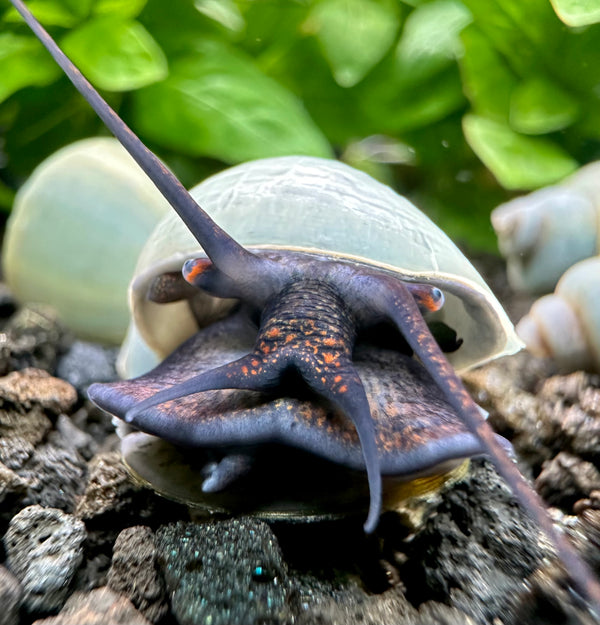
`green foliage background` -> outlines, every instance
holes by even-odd
[[[147,144],[163,158],[189,187],[227,164],[268,156],[298,153],[337,157],[368,171],[409,196],[455,238],[475,248],[496,249],[489,221],[489,210],[515,193],[550,184],[572,172],[578,165],[600,158],[600,23],[600,0],[535,0],[169,0],[31,0],[27,3],[74,61]],[[106,131],[5,0],[0,0],[0,207],[9,209],[14,190],[45,156],[73,140]]]

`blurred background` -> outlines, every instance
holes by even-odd
[[[489,220],[490,209],[517,194],[559,181],[583,164],[600,158],[600,23],[600,2],[571,0],[431,0],[29,0],[28,5],[74,61],[139,136],[174,170],[188,187],[228,165],[252,159],[285,154],[333,155],[395,187],[428,213],[455,241],[473,251],[496,251],[496,239]],[[107,134],[102,125],[5,0],[0,0],[0,207],[6,217],[16,189],[45,157],[65,144],[84,137]]]

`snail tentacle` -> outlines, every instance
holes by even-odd
[[[68,58],[28,9],[21,0],[11,0],[12,4],[77,89],[108,128],[121,143],[138,164],[185,223],[212,261],[226,274],[232,276],[244,275],[248,281],[259,283],[263,273],[264,260],[247,250],[215,223],[193,198],[181,183],[132,131],[106,102],[72,62]]]
[[[600,588],[590,568],[570,544],[565,536],[558,532],[541,499],[523,477],[514,461],[510,458],[457,375],[446,359],[426,324],[410,292],[402,282],[386,276],[380,276],[373,279],[372,304],[387,314],[398,327],[413,350],[445,395],[447,400],[467,426],[482,443],[495,467],[509,486],[519,502],[552,541],[564,565],[578,585],[596,604],[600,607]]]

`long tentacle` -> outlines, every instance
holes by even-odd
[[[330,401],[351,419],[357,431],[359,438],[368,478],[370,497],[370,505],[368,515],[364,525],[365,533],[371,533],[375,530],[381,513],[382,499],[382,485],[380,463],[376,442],[376,434],[366,393],[361,380],[353,366],[349,363],[345,363],[342,369],[327,370],[317,374],[312,368],[300,368],[304,379],[314,391]]]
[[[247,355],[240,359],[217,368],[206,371],[185,381],[158,392],[144,400],[135,404],[125,415],[125,421],[132,422],[145,411],[158,405],[190,395],[210,390],[227,389],[240,389],[262,391],[266,391],[278,382],[280,372],[260,367],[256,368],[255,356]]]
[[[589,567],[577,553],[563,534],[557,531],[541,499],[527,482],[497,439],[492,429],[482,416],[478,407],[469,395],[457,374],[448,362],[428,328],[410,292],[402,282],[382,276],[374,279],[371,291],[371,303],[395,323],[430,374],[444,393],[448,402],[482,443],[495,466],[525,509],[553,543],[565,567],[578,589],[593,605],[596,612],[600,615],[600,586]]]
[[[197,203],[181,183],[141,141],[120,118],[62,51],[21,0],[11,0],[13,5],[78,90],[109,129],[128,151],[179,215],[216,266],[227,275],[238,278],[245,276],[254,283],[258,281],[257,276],[267,272],[261,271],[266,261],[248,251],[217,225]]]

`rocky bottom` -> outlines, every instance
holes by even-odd
[[[393,512],[383,516],[375,537],[364,537],[361,518],[309,524],[268,522],[247,518],[193,518],[189,510],[133,483],[119,457],[118,442],[109,418],[87,402],[84,391],[90,382],[114,378],[114,351],[73,340],[45,309],[14,310],[8,295],[0,292],[0,315],[4,316],[0,349],[0,451],[0,624],[172,624],[189,625],[366,624],[381,625],[571,623],[596,623],[579,601],[548,546],[487,461],[475,460],[468,477],[445,492],[417,532],[409,533]],[[600,574],[600,378],[586,374],[556,375],[547,364],[522,354],[471,372],[466,379],[477,401],[489,411],[492,425],[515,444],[522,469],[551,507],[552,514],[596,572]]]

